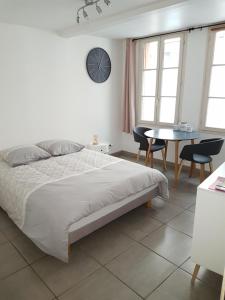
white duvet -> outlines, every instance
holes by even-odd
[[[68,243],[69,227],[76,222],[89,215],[106,206],[122,200],[131,195],[141,191],[158,183],[162,198],[168,198],[167,181],[165,176],[159,171],[90,150],[84,149],[80,152],[58,157],[54,157],[14,168],[9,167],[4,161],[0,160],[0,206],[7,212],[10,217],[25,234],[32,239],[35,244],[45,252],[58,258],[64,261],[68,261]]]

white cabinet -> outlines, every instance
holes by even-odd
[[[225,177],[225,162],[220,167],[207,178],[204,182],[199,185],[197,192],[196,207],[194,225],[192,252],[192,261],[198,265],[202,266],[219,274],[223,275],[225,266],[225,192],[218,191],[209,189],[209,186],[215,182],[218,176]]]

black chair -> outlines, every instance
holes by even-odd
[[[220,138],[214,138],[212,139],[208,139],[202,140],[199,144],[185,145],[182,150],[180,154],[181,161],[180,164],[177,178],[176,183],[178,182],[184,160],[190,161],[191,163],[191,167],[189,175],[191,178],[196,163],[199,163],[201,167],[200,170],[200,182],[202,182],[205,178],[205,164],[209,163],[210,173],[214,172],[213,171],[212,162],[212,155],[216,155],[220,152],[224,142],[224,139]]]
[[[139,160],[141,150],[146,152],[146,165],[148,161],[148,152],[150,144],[149,145],[148,139],[145,135],[145,132],[151,130],[151,128],[141,127],[136,127],[133,129],[134,141],[140,144],[139,149],[137,155],[137,160]],[[166,147],[166,142],[163,140],[159,139],[155,139],[154,143],[151,144],[150,155],[151,153],[151,167],[153,167],[153,153],[161,150],[163,161],[163,167],[165,171],[166,169],[166,153],[164,150]]]

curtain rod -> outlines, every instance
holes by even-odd
[[[135,41],[149,38],[162,36],[170,34],[174,34],[184,32],[189,32],[200,29],[201,30],[205,28],[208,28],[216,26],[225,25],[225,21],[221,22],[213,23],[202,25],[200,25],[192,27],[182,29],[170,32],[167,32],[159,34],[152,35],[140,37],[138,38],[133,38],[132,41]]]

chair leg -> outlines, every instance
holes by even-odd
[[[142,151],[138,150],[137,157],[137,161],[139,161],[140,156],[140,152]]]
[[[147,166],[149,159],[149,154],[150,156],[149,148],[147,152],[146,150],[146,152],[145,165]]]
[[[200,183],[204,181],[205,177],[205,164],[200,164]]]
[[[165,150],[164,152],[163,148],[161,151],[163,160],[163,167],[164,171],[167,171],[166,162]]]
[[[193,174],[195,167],[195,163],[193,162],[191,162],[191,165],[189,173],[189,177],[192,177],[193,175]]]
[[[213,167],[212,162],[209,162],[210,174],[213,173]]]
[[[182,168],[183,164],[183,160],[181,160],[180,163],[177,175],[175,182],[175,187],[177,187],[180,176],[180,175]]]

